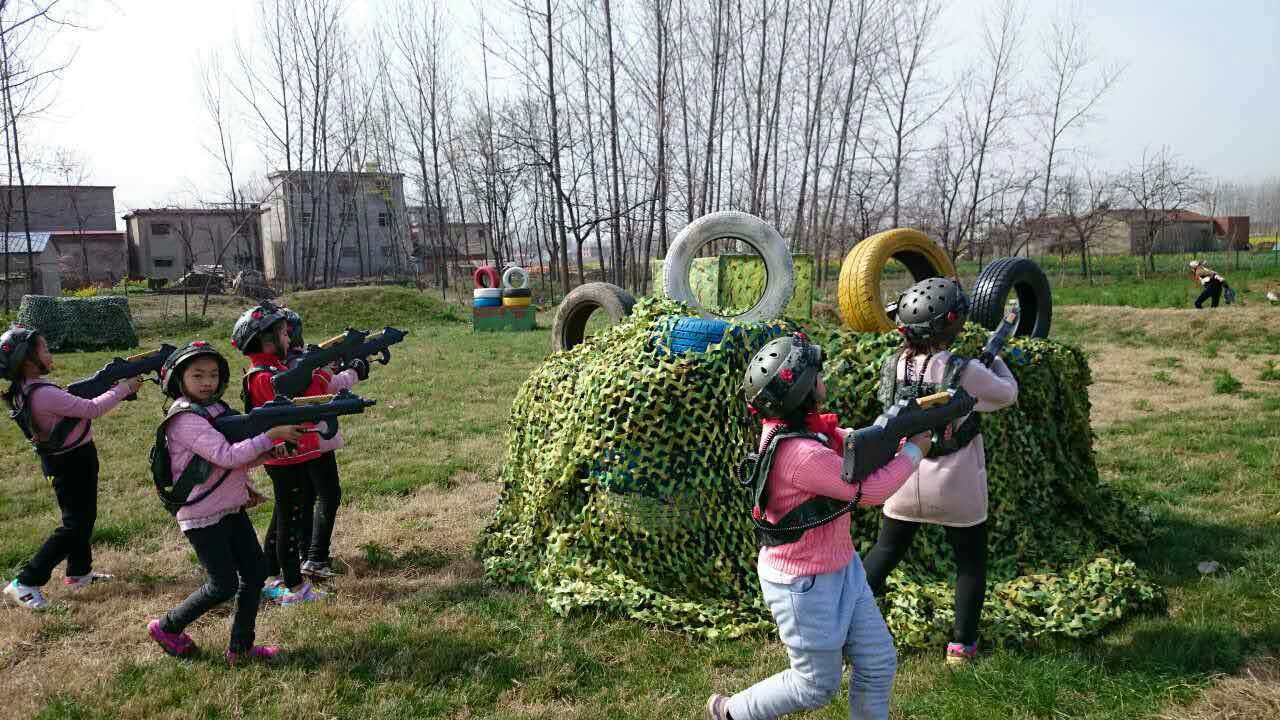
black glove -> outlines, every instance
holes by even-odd
[[[347,369],[352,369],[356,371],[359,380],[362,381],[367,380],[369,373],[369,364],[366,360],[359,358],[354,358],[346,364]]]

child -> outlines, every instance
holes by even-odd
[[[190,488],[180,497],[170,498],[167,506],[176,510],[176,518],[208,576],[207,582],[179,605],[147,625],[148,633],[168,655],[184,658],[197,650],[185,628],[209,610],[235,597],[236,602],[226,659],[232,663],[248,659],[272,660],[280,652],[277,646],[254,645],[256,617],[266,573],[265,559],[246,509],[263,501],[248,478],[248,469],[268,456],[282,457],[286,446],[273,446],[275,442],[294,442],[303,436],[303,426],[278,426],[252,438],[231,444],[212,426],[211,421],[230,410],[221,400],[230,376],[226,359],[205,341],[194,341],[171,355],[162,368],[163,392],[174,401],[158,430],[152,456],[153,470],[171,478],[173,486]]]
[[[13,383],[3,397],[11,415],[39,454],[44,475],[50,480],[62,515],[62,522],[2,592],[8,600],[34,611],[47,607],[47,601],[40,588],[50,580],[54,567],[67,560],[65,584],[73,591],[112,578],[110,574],[93,571],[91,541],[96,515],[99,462],[91,428],[91,420],[103,416],[127,397],[135,394],[144,380],[141,376],[119,383],[95,399],[85,399],[74,396],[53,383],[40,379],[55,367],[45,338],[33,327],[15,323],[0,338],[0,373]]]
[[[985,595],[987,492],[984,446],[976,413],[959,422],[933,449],[907,483],[884,504],[884,518],[875,546],[868,554],[866,564],[868,582],[878,597],[883,593],[886,578],[905,555],[921,523],[942,524],[954,553],[957,570],[954,632],[945,652],[948,665],[962,665],[976,658],[978,626]],[[977,362],[954,356],[947,350],[962,329],[969,312],[969,301],[956,281],[934,277],[914,285],[899,297],[897,318],[906,346],[889,360],[882,375],[881,399],[886,405],[904,397],[923,396],[958,384],[977,400],[975,412],[993,412],[1016,402],[1018,385],[1003,361],[996,357],[990,369]]]
[[[1228,305],[1232,302],[1234,295],[1224,277],[1197,260],[1191,260],[1189,266],[1192,276],[1203,288],[1202,292],[1197,298],[1194,304],[1197,309],[1202,309],[1205,301],[1210,299],[1212,307],[1218,307],[1225,289]]]
[[[286,606],[311,602],[324,597],[301,575],[300,558],[304,516],[309,513],[314,500],[310,463],[321,457],[318,434],[309,433],[300,440],[296,456],[267,460],[266,468],[274,489],[275,505],[264,545],[270,577],[264,592],[274,601]],[[272,375],[287,369],[285,362],[289,347],[289,330],[285,312],[271,303],[264,303],[241,314],[233,329],[232,345],[248,356],[252,364],[243,378],[242,391],[247,410],[267,402],[275,397]],[[310,396],[334,393],[351,388],[364,373],[355,368],[334,374],[316,369],[311,384],[301,396]],[[358,367],[363,361],[352,361]]]
[[[757,564],[761,588],[791,658],[791,667],[731,697],[713,694],[704,709],[706,720],[759,720],[820,707],[830,702],[841,686],[843,658],[851,663],[850,718],[887,718],[889,697],[896,668],[896,656],[891,637],[870,591],[851,538],[849,512],[855,504],[877,505],[901,486],[931,444],[928,433],[910,439],[894,459],[858,484],[845,483],[841,477],[845,429],[837,427],[836,416],[817,414],[827,394],[821,378],[822,350],[800,333],[770,341],[750,362],[743,385],[749,407],[764,417],[764,434],[760,446],[764,465],[756,467],[757,504],[753,511],[762,545]],[[795,517],[808,512],[807,530],[795,530]]]

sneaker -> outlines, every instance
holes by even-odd
[[[274,645],[256,645],[245,651],[235,652],[228,650],[225,654],[225,658],[229,664],[234,665],[240,664],[244,662],[257,660],[262,661],[271,661],[277,658],[281,652],[279,647]]]
[[[706,703],[704,716],[705,720],[729,720],[728,706],[729,698],[719,694],[712,694]]]
[[[967,665],[976,660],[977,654],[977,642],[969,645],[965,645],[960,643],[948,643],[946,650],[946,664],[949,666],[962,666]]]
[[[301,588],[297,592],[292,592],[285,588],[285,593],[281,598],[279,602],[281,606],[287,607],[315,602],[326,598],[329,594],[314,589],[310,582],[304,582]]]
[[[301,574],[316,578],[331,578],[342,574],[339,571],[335,570],[329,562],[313,561],[305,561],[301,567]]]
[[[78,590],[98,582],[106,582],[114,579],[113,575],[92,570],[89,574],[80,576],[65,576],[64,583],[71,590]]]
[[[288,594],[288,588],[284,584],[282,580],[277,577],[273,577],[267,579],[261,592],[263,599],[278,604],[284,595]]]
[[[152,619],[147,626],[149,636],[159,644],[166,654],[175,657],[186,657],[195,653],[196,647],[192,638],[184,632],[180,633],[171,633],[163,630],[161,621],[157,619]]]
[[[39,587],[23,586],[16,578],[4,588],[3,593],[8,600],[19,606],[32,610],[42,610],[49,604]]]

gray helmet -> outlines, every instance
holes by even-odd
[[[918,282],[899,295],[896,305],[896,315],[899,332],[914,346],[939,346],[948,344],[959,334],[968,316],[970,305],[968,298],[957,281],[948,278],[934,277]]]
[[[162,389],[165,395],[173,399],[182,396],[181,377],[183,369],[187,363],[201,356],[213,357],[217,362],[219,369],[219,385],[212,399],[220,399],[228,384],[230,375],[228,362],[217,350],[203,340],[196,340],[172,353],[160,369],[160,380]]]
[[[774,419],[783,418],[799,410],[817,382],[823,363],[823,353],[821,347],[810,342],[805,334],[797,332],[771,341],[760,350],[749,364],[743,382],[743,392],[748,404],[764,417]]]
[[[22,364],[35,349],[37,339],[40,335],[39,331],[27,325],[16,323],[10,326],[0,337],[0,375],[12,382],[20,378]]]
[[[270,302],[264,302],[259,305],[244,312],[237,320],[233,328],[231,339],[231,346],[246,354],[253,339],[276,323],[287,319],[283,310]]]

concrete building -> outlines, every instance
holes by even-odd
[[[483,265],[491,256],[492,230],[488,223],[472,222],[467,223],[445,222],[446,241],[444,245],[446,261],[449,265],[462,269]],[[408,210],[410,243],[415,255],[421,259],[421,271],[433,272],[440,255],[439,228],[438,219],[433,218],[422,206],[414,206]]]
[[[28,262],[28,246],[26,233],[0,233],[0,280],[9,294],[11,306],[16,307],[23,295],[31,292],[28,280],[34,264],[35,294],[59,296],[61,292],[58,252],[48,232],[30,232],[31,263]],[[8,275],[4,274],[6,259],[8,266]]]
[[[290,174],[278,172],[268,177],[275,190],[262,207],[263,271],[268,280],[300,282],[321,278],[326,273],[336,279],[407,274],[413,272],[409,259],[412,255],[408,220],[403,191],[403,175],[398,173],[364,172],[319,173],[303,172]]]
[[[229,277],[242,270],[263,270],[261,209],[201,208],[155,208],[134,210],[123,216],[129,249],[129,274],[134,277],[175,280],[183,276],[189,268],[198,265],[222,265]]]
[[[1167,214],[1155,236],[1152,249],[1155,254],[1176,253],[1196,253],[1236,248],[1248,249],[1249,216],[1212,217],[1190,211],[1176,211]],[[1117,209],[1108,211],[1092,241],[1090,253],[1096,255],[1142,255],[1149,224],[1160,217],[1157,210],[1149,213],[1140,209]],[[1078,251],[1077,242],[1066,219],[1058,217],[1029,220],[1023,232],[1034,227],[1036,240],[1027,250],[1028,254],[1056,254],[1064,250],[1069,253]]]
[[[58,257],[61,283],[64,288],[78,288],[93,284],[114,284],[128,273],[129,248],[123,232],[114,230],[108,231],[90,231],[61,230],[49,232],[50,242],[54,245]]]
[[[29,185],[26,189],[29,222],[31,231],[116,231],[114,196],[114,186]],[[20,186],[0,186],[0,220],[7,216],[10,233],[23,227],[23,194]]]

